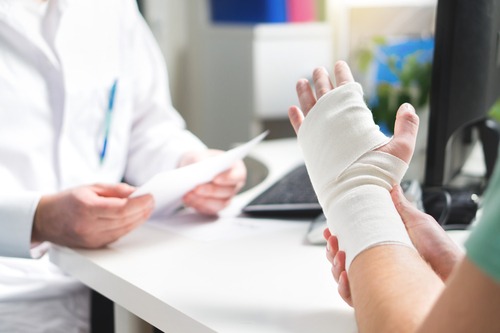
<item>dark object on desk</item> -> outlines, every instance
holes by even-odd
[[[279,218],[280,217],[295,217],[299,218],[306,217],[315,217],[321,214],[322,210],[312,186],[311,182],[304,164],[301,164],[290,171],[250,202],[247,206],[243,208],[243,212],[252,216],[271,217]]]
[[[478,209],[478,202],[473,198],[477,197],[474,190],[446,188],[424,188],[423,193],[423,205],[427,213],[435,218],[442,227],[446,230],[458,230],[466,229],[468,227],[475,217]]]

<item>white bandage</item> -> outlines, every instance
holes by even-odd
[[[407,168],[407,163],[389,154],[374,150],[391,140],[381,133],[364,101],[362,87],[356,83],[348,83],[322,96],[306,117],[299,130],[298,139],[313,186],[326,216],[331,232],[338,237],[340,249],[346,252],[346,270],[361,251],[380,244],[402,244],[412,247],[411,241],[391,199],[390,190],[394,185],[400,182]]]

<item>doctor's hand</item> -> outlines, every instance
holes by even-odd
[[[154,201],[152,195],[146,195],[134,198],[127,198],[136,189],[126,184],[115,184],[111,185],[97,184],[74,188],[56,194],[42,196],[35,213],[32,235],[32,242],[38,242],[47,241],[64,246],[86,248],[99,248],[115,241],[146,221],[153,211]]]
[[[186,206],[194,208],[199,213],[207,215],[215,215],[230,204],[232,198],[236,195],[246,182],[247,171],[243,161],[239,160],[228,169],[215,177],[211,182],[200,185],[186,194],[183,198],[183,202]],[[185,154],[179,163],[179,167],[185,166],[222,153],[223,151],[210,149],[203,151],[196,151]]]
[[[410,162],[414,150],[419,121],[414,109],[410,104],[406,103],[401,106],[397,112],[393,138],[385,145],[376,150],[390,154],[408,163]],[[322,96],[335,89],[328,73],[325,68],[318,68],[313,71],[313,80],[315,91],[314,93],[307,79],[302,79],[297,82],[296,88],[299,101],[300,107],[294,106],[290,107],[288,113],[290,121],[296,133],[298,132],[303,120]],[[355,81],[348,65],[343,61],[338,61],[335,65],[334,70],[335,80],[338,87]]]

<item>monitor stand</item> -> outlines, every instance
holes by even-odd
[[[489,180],[493,172],[498,155],[499,146],[500,138],[500,128],[499,124],[495,121],[490,119],[486,119],[478,124],[479,133],[480,139],[482,143],[486,169],[486,180]]]
[[[486,119],[474,125],[478,130],[479,137],[482,149],[485,170],[482,175],[478,175],[461,172],[453,177],[452,181],[446,186],[438,188],[423,188],[423,203],[426,212],[431,215],[446,229],[460,229],[467,228],[474,218],[478,208],[478,199],[483,193],[493,173],[498,156],[498,152],[500,139],[500,127],[498,123],[490,119]]]

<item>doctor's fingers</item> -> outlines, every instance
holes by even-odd
[[[105,197],[110,197],[125,198],[129,196],[134,192],[136,188],[125,183],[120,183],[116,184],[95,184],[91,186],[93,190],[97,195]]]
[[[150,217],[152,213],[152,209],[147,211],[139,212],[135,214],[122,219],[100,219],[97,227],[96,225],[96,229],[100,229],[99,235],[97,237],[108,243],[118,239],[146,222]]]
[[[194,209],[198,212],[202,214],[209,215],[216,215],[220,211],[225,208],[230,204],[231,200],[230,198],[222,199],[199,196],[192,192],[183,197],[183,201],[185,205],[190,207]]]
[[[139,221],[149,218],[152,213],[155,207],[147,205],[127,212],[127,214],[123,214],[111,216],[102,217],[104,216],[98,217],[99,224],[98,228],[104,230],[108,229],[109,230],[114,229],[121,228],[129,224],[140,223]]]
[[[217,175],[212,181],[213,184],[225,186],[243,186],[246,180],[247,174],[247,170],[245,165],[243,161],[239,160],[232,165],[229,169]]]
[[[107,218],[110,219],[124,219],[130,216],[133,216],[142,212],[149,211],[154,208],[154,198],[148,194],[137,197],[124,199],[116,198],[99,197],[96,201],[95,200],[89,208],[91,214],[94,218],[103,219]]]
[[[100,248],[116,241],[138,227],[147,221],[150,215],[139,215],[122,220],[117,223],[109,223],[111,220],[99,220],[99,225],[102,229],[98,228],[94,234],[90,235],[86,235],[79,240],[79,244],[78,246],[86,248]]]
[[[145,222],[151,214],[152,210],[151,208],[123,218],[82,218],[73,220],[64,231],[63,235],[59,235],[56,243],[68,246],[74,246],[84,248],[99,248],[108,244],[116,240]],[[61,240],[62,236],[66,239]]]
[[[213,183],[209,183],[201,185],[197,187],[192,191],[185,195],[185,197],[196,196],[201,198],[205,198],[210,199],[208,198],[219,199],[229,199],[236,195],[243,185],[243,181],[242,183],[226,186],[218,185]]]

